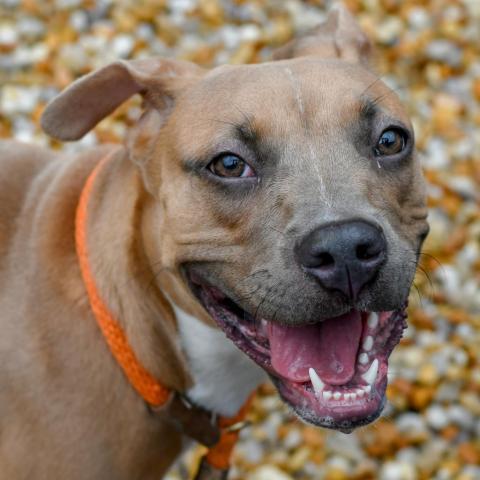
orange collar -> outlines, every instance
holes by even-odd
[[[123,329],[113,316],[101,298],[90,267],[87,244],[87,229],[88,205],[95,180],[104,164],[112,157],[110,155],[98,163],[88,178],[82,191],[76,213],[75,226],[75,235],[76,247],[81,273],[91,307],[97,323],[108,345],[113,356],[123,371],[131,385],[150,407],[155,410],[174,402],[175,392],[170,391],[151,375],[141,363],[130,345]],[[212,478],[214,473],[219,471],[225,474],[229,467],[231,454],[239,434],[238,426],[242,424],[249,405],[251,398],[242,408],[234,418],[219,418],[217,429],[221,439],[209,449],[207,454],[202,460],[199,471],[194,480],[206,480]],[[182,403],[177,401],[176,408]],[[188,432],[188,428],[183,429]]]

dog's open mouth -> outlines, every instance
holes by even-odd
[[[280,394],[301,418],[316,425],[347,431],[370,422],[378,417],[384,407],[389,355],[400,339],[406,324],[406,314],[404,310],[385,312],[362,312],[354,310],[334,318],[323,319],[317,323],[300,326],[286,326],[262,318],[255,320],[253,316],[241,308],[218,289],[195,279],[191,284],[194,292],[211,316],[235,344],[269,373]]]

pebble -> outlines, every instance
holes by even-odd
[[[5,116],[12,116],[18,114],[28,114],[32,113],[36,106],[40,95],[40,89],[37,87],[22,87],[8,84],[3,86],[1,91],[0,110]]]
[[[115,56],[122,58],[127,58],[131,53],[134,47],[135,43],[134,39],[131,35],[125,34],[121,34],[116,36],[113,40],[112,45],[113,52]]]
[[[299,429],[292,429],[291,432],[290,430],[284,439],[283,442],[284,447],[289,450],[298,447],[302,442],[302,435]]]
[[[444,408],[439,405],[434,404],[429,407],[425,410],[426,419],[427,423],[434,429],[439,430],[445,427],[449,424],[449,419],[447,414]]]
[[[420,414],[409,412],[408,413],[404,413],[398,416],[396,423],[399,431],[404,435],[410,438],[415,439],[424,439],[428,434],[428,429],[425,418]]]
[[[426,9],[419,7],[414,7],[409,11],[408,16],[408,20],[409,24],[413,29],[418,30],[422,30],[430,27],[432,23],[432,19],[430,15]]]
[[[462,59],[462,50],[456,45],[450,41],[441,39],[431,41],[427,46],[425,50],[426,55],[431,59],[446,63],[448,65],[454,67],[458,67]]]
[[[82,32],[86,31],[89,25],[89,20],[88,13],[84,10],[76,10],[70,15],[69,22],[71,26],[74,30],[78,32]]]
[[[255,469],[249,477],[250,480],[293,480],[291,476],[287,475],[287,474],[276,467],[271,465],[266,465]]]
[[[468,431],[475,427],[474,418],[473,414],[465,408],[460,405],[453,404],[449,406],[446,413],[448,417],[451,422]]]
[[[21,19],[20,19],[17,25],[17,31],[20,36],[24,39],[28,41],[32,41],[37,40],[42,37],[45,33],[45,23],[34,17],[27,16]]]
[[[442,169],[448,166],[450,161],[447,153],[447,149],[443,139],[435,137],[431,139],[426,149],[426,156],[424,156],[424,163],[427,168],[436,169]]]
[[[411,464],[400,462],[391,461],[385,463],[381,469],[380,474],[380,480],[416,480],[416,474],[414,468]]]
[[[18,32],[13,24],[5,23],[0,23],[0,47],[6,49],[13,48],[17,44],[18,38]]]
[[[382,24],[379,25],[376,31],[376,37],[379,42],[385,45],[393,45],[397,40],[403,29],[403,22],[396,15],[391,17],[387,17]]]

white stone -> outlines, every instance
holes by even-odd
[[[378,41],[386,45],[390,45],[394,43],[403,30],[403,23],[401,19],[394,16],[384,18],[386,19],[376,27],[376,34]]]
[[[285,448],[289,449],[293,449],[297,447],[301,444],[302,440],[302,436],[300,430],[296,428],[294,428],[288,432],[283,441]]]
[[[425,156],[423,157],[425,165],[430,168],[436,169],[440,169],[444,168],[448,166],[450,162],[447,151],[447,147],[442,139],[435,137],[428,142]]]
[[[45,24],[38,19],[34,17],[28,16],[19,19],[17,26],[18,33],[24,38],[30,40],[35,40],[43,36],[45,32]]]
[[[263,465],[254,470],[249,477],[250,480],[292,480],[291,476],[281,470],[277,467],[273,465]]]
[[[76,10],[70,15],[69,22],[72,28],[78,32],[82,32],[86,30],[89,25],[89,21],[87,12],[83,10]]]
[[[1,97],[0,100],[0,110],[4,115],[9,116],[16,114],[30,114],[35,108],[39,99],[40,91],[39,87],[24,87],[8,84],[3,86],[2,90],[0,92]]]
[[[382,480],[416,480],[417,476],[415,471],[414,466],[408,463],[396,461],[391,461],[385,463],[381,469],[379,478]]]
[[[415,7],[409,10],[408,17],[408,22],[414,29],[418,30],[422,30],[428,28],[431,24],[431,17],[428,11],[423,8],[419,7]]]
[[[112,48],[115,55],[121,58],[125,58],[129,56],[133,49],[135,44],[134,38],[130,35],[124,34],[119,35],[115,36],[112,42]]]
[[[423,416],[419,414],[412,412],[408,412],[402,414],[397,417],[396,425],[399,431],[407,435],[414,434],[422,434],[427,431],[427,427],[426,422]]]
[[[8,23],[2,23],[0,26],[0,46],[12,46],[16,44],[18,40],[18,33],[15,25]]]
[[[461,49],[456,45],[449,40],[441,39],[435,39],[430,42],[426,47],[425,52],[430,59],[439,61],[444,62],[450,65],[455,67],[459,65],[461,61],[463,55]]]
[[[460,405],[453,404],[449,406],[447,410],[447,415],[451,422],[457,425],[463,429],[469,430],[474,428],[474,417],[471,412],[470,412]]]
[[[444,408],[437,404],[433,404],[426,410],[425,414],[427,422],[431,427],[437,430],[440,430],[446,427],[450,422],[447,414]]]

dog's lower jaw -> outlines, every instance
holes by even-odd
[[[170,302],[174,310],[178,323],[181,347],[186,355],[194,385],[187,392],[188,398],[195,404],[211,411],[216,414],[229,417],[235,415],[258,385],[267,379],[266,373],[227,338],[222,330],[205,324],[195,317],[187,313],[174,303]]]

